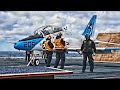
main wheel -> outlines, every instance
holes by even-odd
[[[37,66],[38,66],[40,62],[39,59],[35,59],[34,61],[34,65]]]

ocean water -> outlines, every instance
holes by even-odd
[[[25,57],[25,52],[21,51],[23,52],[19,51],[0,51],[0,57]],[[73,52],[68,52],[70,53],[66,53],[66,57],[78,57],[81,56],[77,53]],[[53,56],[55,56],[55,53],[53,53]],[[41,56],[41,55],[42,54],[38,55]]]

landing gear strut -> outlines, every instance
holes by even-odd
[[[38,66],[40,62],[38,58],[37,60],[36,57],[34,53],[32,53],[32,58],[31,56],[30,60],[27,65],[27,66],[31,65],[29,66]]]

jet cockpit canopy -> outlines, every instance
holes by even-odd
[[[34,35],[41,35],[42,34],[44,36],[58,32],[63,30],[62,27],[50,25],[46,25],[48,26],[44,26],[40,27],[34,31]]]

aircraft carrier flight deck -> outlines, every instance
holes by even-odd
[[[74,72],[72,73],[66,74],[62,74],[56,75],[55,74],[54,79],[120,79],[120,63],[102,62],[95,62],[94,65],[95,63],[94,72],[92,73],[90,73],[89,68],[90,68],[88,64],[86,70],[86,72],[84,73],[82,73],[82,59],[67,59],[65,63],[65,67],[63,71],[66,70]],[[5,69],[8,69],[9,66],[10,68],[11,66],[10,71],[12,67],[13,69],[14,68],[13,70],[12,68],[12,71],[14,71],[18,69],[13,67],[21,67],[19,68],[23,71],[21,72],[31,73],[26,71],[28,68],[30,69],[33,70],[33,68],[36,72],[36,70],[40,71],[38,70],[42,67],[41,71],[43,68],[44,66],[45,68],[45,64],[44,60],[41,60],[39,66],[31,66],[30,68],[26,66],[27,64],[27,62],[22,58],[11,58],[13,59],[9,58],[0,58],[0,73],[3,73],[1,74],[5,73]],[[53,58],[51,65],[50,69],[51,68],[53,68],[55,60]],[[25,65],[26,69],[23,70],[22,66],[23,68]],[[58,66],[58,70],[59,72],[59,67],[61,66]],[[8,73],[7,71],[6,73]],[[52,69],[51,70],[52,72]]]

